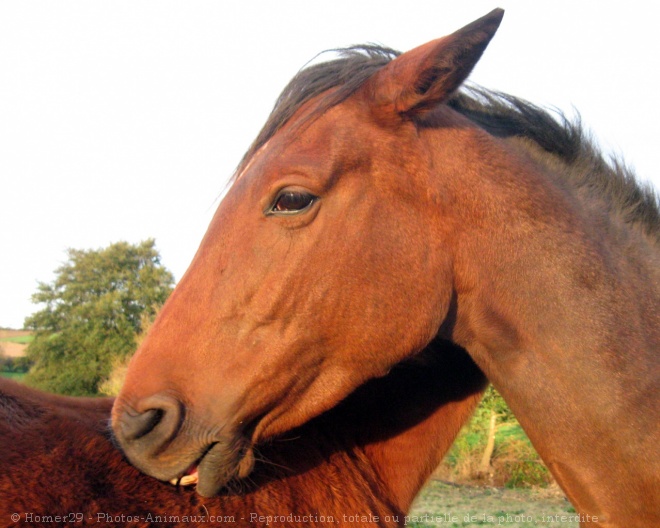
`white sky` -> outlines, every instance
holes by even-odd
[[[488,1],[452,2],[437,0],[240,1],[17,1],[0,1],[0,326],[21,327],[25,317],[38,308],[29,301],[38,281],[51,282],[54,270],[66,260],[65,248],[100,248],[122,239],[134,243],[154,236],[164,264],[180,279],[205,231],[228,177],[266,118],[280,90],[302,65],[323,49],[373,41],[404,51],[453,31],[499,6],[507,10],[502,26],[472,76],[473,81],[540,103],[566,109],[577,108],[588,126],[607,148],[622,154],[639,175],[660,187],[660,175],[655,169],[660,111],[656,94],[658,61],[657,24],[650,2],[566,1]]]

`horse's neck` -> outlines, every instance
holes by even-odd
[[[452,339],[466,349],[505,398],[558,481],[580,511],[636,526],[645,524],[642,500],[657,493],[657,437],[658,429],[656,349],[660,340],[660,282],[658,253],[644,236],[614,220],[607,224],[586,214],[579,198],[529,159],[515,157],[502,142],[492,141],[498,172],[463,171],[463,192],[455,185],[456,224],[462,227],[453,242],[455,289]],[[621,502],[621,489],[636,490]],[[464,212],[477,213],[478,219],[468,218]]]

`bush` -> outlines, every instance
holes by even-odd
[[[118,396],[124,381],[130,360],[132,355],[122,357],[118,357],[114,359],[111,371],[108,377],[99,384],[98,392],[103,395],[108,396]],[[146,313],[142,315],[141,324],[141,331],[136,337],[136,349],[142,343],[152,325],[157,313]]]
[[[507,465],[504,473],[508,472],[511,474],[505,483],[505,487],[512,488],[545,487],[552,483],[553,480],[549,471],[540,459],[538,460],[522,460],[514,461]]]
[[[99,394],[106,396],[118,396],[124,381],[131,355],[121,358],[115,358],[111,370],[110,375],[99,384],[98,389]]]
[[[0,350],[0,371],[15,373],[25,373],[29,370],[30,364],[28,357],[8,357],[3,355]]]

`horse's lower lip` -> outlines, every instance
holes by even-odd
[[[196,491],[200,496],[209,497],[217,495],[224,486],[233,478],[237,475],[240,462],[242,458],[243,449],[236,449],[235,445],[231,443],[217,442],[209,449],[199,463],[197,469],[198,474]]]

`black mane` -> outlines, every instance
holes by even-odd
[[[492,135],[503,138],[526,138],[549,155],[543,162],[562,173],[567,181],[577,188],[584,189],[604,202],[604,206],[622,216],[626,222],[637,225],[656,241],[660,243],[660,199],[651,185],[641,184],[622,161],[615,159],[607,160],[584,131],[578,118],[574,123],[559,111],[549,111],[519,98],[477,87],[462,89],[451,97],[447,104]],[[357,91],[374,73],[398,56],[401,52],[375,45],[361,45],[342,49],[328,51],[338,54],[338,58],[306,67],[299,71],[281,93],[265,125],[243,158],[239,168],[288,121],[304,103],[325,92],[329,92],[320,102],[320,113],[340,103]]]
[[[558,110],[550,111],[519,98],[507,94],[490,91],[480,87],[463,88],[451,97],[448,105],[494,136],[505,138],[524,138],[531,141],[546,154],[540,161],[558,173],[574,188],[584,190],[588,195],[598,199],[608,211],[619,214],[627,223],[637,225],[655,241],[660,244],[660,198],[651,185],[640,182],[622,160],[615,158],[607,159],[584,130],[579,117],[573,122]]]
[[[321,103],[321,110],[323,111],[342,102],[356,91],[377,71],[401,53],[387,48],[368,44],[342,49],[328,50],[323,53],[335,53],[340,56],[336,59],[315,64],[303,68],[291,79],[278,98],[268,119],[259,134],[242,159],[239,168],[288,121],[303,104],[322,93],[332,90]]]

